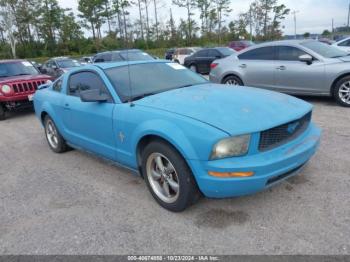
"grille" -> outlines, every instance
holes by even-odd
[[[35,91],[40,85],[45,83],[45,81],[43,80],[39,80],[35,81],[31,81],[16,83],[12,84],[13,89],[15,93],[31,93]]]
[[[259,151],[267,151],[289,142],[297,137],[306,130],[309,125],[311,118],[312,113],[311,112],[299,119],[277,127],[261,132],[259,146]]]

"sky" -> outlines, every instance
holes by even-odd
[[[332,19],[334,19],[334,27],[343,26],[347,23],[349,0],[279,0],[280,4],[284,4],[293,11],[297,11],[296,17],[297,19],[297,33],[302,34],[306,32],[315,33],[322,33],[324,29],[332,30]],[[186,13],[184,9],[179,7],[171,6],[171,0],[157,0],[160,2],[159,6],[161,6],[160,19],[158,20],[165,22],[169,17],[169,9],[171,8],[175,19],[179,21],[180,18],[186,18]],[[231,7],[232,11],[226,19],[228,22],[236,19],[240,13],[245,12],[248,10],[250,4],[254,0],[232,0]],[[288,35],[294,34],[294,20],[293,15],[289,14],[283,22],[284,29],[284,33]],[[61,6],[67,8],[71,8],[76,14],[77,12],[78,0],[58,0]],[[138,9],[134,7],[130,9],[131,17],[136,19],[138,16]],[[152,12],[152,6],[148,12]]]

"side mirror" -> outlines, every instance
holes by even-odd
[[[56,65],[52,65],[52,69],[54,69],[55,70],[59,68],[56,66]]]
[[[311,55],[305,54],[300,56],[299,57],[299,61],[307,63],[309,65],[311,65],[313,60],[313,57]]]
[[[80,91],[80,98],[82,102],[105,102],[109,100],[109,96],[107,94],[99,92],[101,91],[97,89],[93,89],[93,90]]]

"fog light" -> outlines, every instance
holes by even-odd
[[[215,177],[225,178],[236,177],[249,177],[254,175],[254,172],[219,172],[209,171],[208,174]]]

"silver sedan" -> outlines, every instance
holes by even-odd
[[[350,58],[349,54],[335,47],[311,40],[292,40],[288,41],[279,41],[261,44],[255,46],[223,59],[214,61],[211,66],[210,79],[212,82],[233,85],[243,85],[262,88],[297,95],[305,95],[332,96],[340,104],[344,106],[350,107]]]

